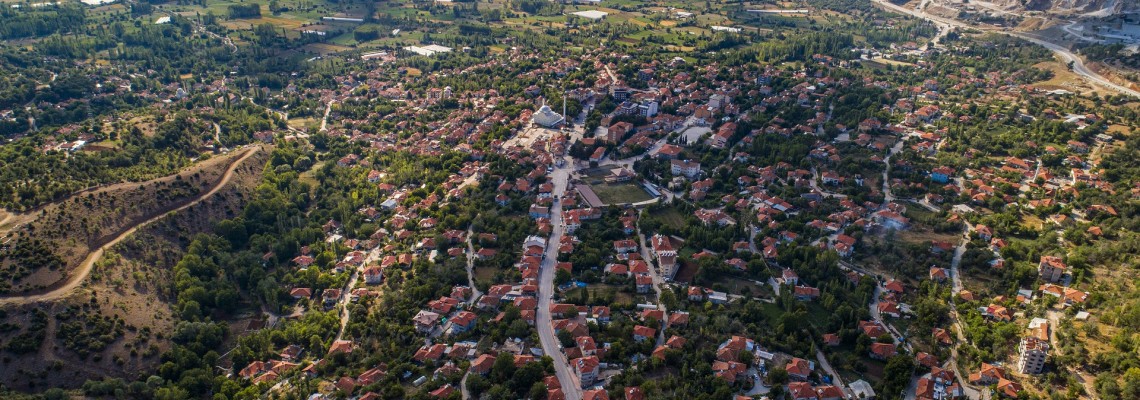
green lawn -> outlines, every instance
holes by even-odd
[[[685,216],[681,214],[681,212],[674,207],[670,207],[652,214],[655,217],[660,219],[662,223],[678,230],[684,227],[685,223]]]
[[[653,199],[654,198],[638,184],[628,182],[617,184],[599,184],[590,186],[602,201],[608,205],[617,204],[635,203]]]
[[[579,299],[582,295],[583,290],[588,291],[591,300],[596,303],[606,301],[610,303],[622,303],[633,304],[635,298],[629,293],[620,291],[619,287],[605,284],[593,284],[583,288],[577,288],[566,291],[562,295],[561,299]]]

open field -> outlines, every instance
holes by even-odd
[[[1098,86],[1091,85],[1058,61],[1052,61],[1035,64],[1034,67],[1053,72],[1053,78],[1045,81],[1035,83],[1035,86],[1044,90],[1065,90],[1078,93],[1087,94],[1097,94],[1102,96],[1111,94],[1115,94],[1115,92],[1108,91]]]
[[[310,128],[318,128],[320,125],[320,119],[313,117],[308,118],[295,118],[291,119],[287,122],[290,127],[296,129],[304,131]]]
[[[743,277],[726,276],[714,281],[714,285],[722,285],[727,291],[727,293],[755,297],[763,297],[761,298],[771,297],[772,293],[771,287],[767,285],[758,284],[747,278]]]
[[[602,284],[589,285],[585,288],[574,288],[563,293],[563,298],[572,299],[576,299],[582,296],[581,292],[584,290],[588,291],[591,300],[595,302],[603,298],[608,299],[612,298],[614,303],[631,303],[635,301],[634,296],[629,293],[621,292],[618,287]]]
[[[630,182],[625,183],[589,185],[602,201],[608,205],[619,204],[628,204],[651,200],[654,198],[638,184]]]
[[[681,213],[681,212],[674,207],[670,207],[660,211],[656,212],[652,214],[653,216],[661,219],[663,223],[675,229],[680,229],[684,227],[685,221],[685,217]]]

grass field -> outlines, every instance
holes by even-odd
[[[768,298],[772,297],[772,291],[770,286],[757,284],[748,278],[729,276],[725,276],[713,283],[724,286],[728,293],[737,294],[755,297]]]
[[[569,290],[563,293],[563,298],[573,299],[580,298],[582,290],[588,290],[591,300],[603,298],[608,299],[612,298],[614,303],[633,303],[635,300],[633,295],[619,291],[619,287],[601,284],[594,285],[590,285],[585,288],[577,288]]]
[[[306,130],[309,128],[320,127],[320,120],[314,117],[308,118],[294,118],[287,121],[288,125],[294,128],[302,130]]]
[[[634,203],[650,200],[654,198],[638,184],[629,182],[617,184],[607,184],[589,185],[602,201],[608,205]]]
[[[665,224],[675,229],[680,229],[684,227],[685,221],[685,217],[681,213],[681,212],[674,207],[670,207],[652,214],[652,215],[660,219]]]

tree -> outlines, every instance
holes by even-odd
[[[788,373],[785,368],[781,367],[774,367],[768,374],[767,378],[771,386],[781,386],[787,383],[789,379]]]
[[[471,392],[474,396],[478,396],[491,387],[491,383],[487,379],[481,375],[477,374],[469,374],[467,378],[467,390]]]
[[[575,343],[574,339],[571,333],[567,330],[562,330],[556,333],[557,337],[564,348],[574,347]]]
[[[489,375],[492,382],[499,383],[507,382],[513,375],[515,371],[514,358],[513,354],[504,352],[501,352],[496,358]]]
[[[558,269],[556,272],[554,283],[559,286],[564,285],[570,282],[572,278],[572,274],[564,269]]]
[[[902,354],[891,357],[888,361],[884,369],[884,378],[881,384],[881,390],[882,398],[897,398],[909,384],[914,369],[914,365],[910,356]]]

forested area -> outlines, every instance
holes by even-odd
[[[86,22],[85,13],[82,8],[75,6],[58,6],[26,9],[14,7],[0,7],[0,20],[4,20],[4,24],[0,25],[0,39],[9,40],[40,36],[45,36],[56,33],[70,33],[84,26]]]

